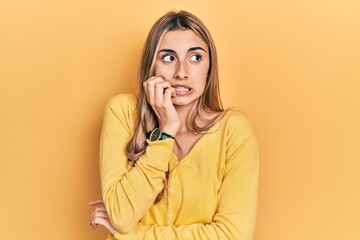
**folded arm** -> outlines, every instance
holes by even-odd
[[[128,98],[124,96],[118,96],[117,98],[109,101],[104,114],[103,129],[102,127],[100,150],[100,167],[103,198],[111,223],[119,232],[128,232],[135,226],[153,204],[156,197],[163,188],[163,183],[165,179],[165,174],[168,169],[169,158],[171,154],[174,140],[170,139],[154,142],[149,142],[145,153],[138,160],[133,167],[128,162],[125,150],[131,136],[132,122],[131,116],[133,111],[130,108],[131,104],[128,103]]]

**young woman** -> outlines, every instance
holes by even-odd
[[[168,13],[159,19],[152,28],[148,36],[142,57],[139,76],[140,86],[139,96],[127,95],[117,95],[110,100],[105,111],[101,139],[101,150],[100,159],[103,200],[94,201],[89,205],[97,206],[90,221],[91,226],[104,225],[110,232],[108,239],[151,239],[162,240],[182,239],[247,240],[252,239],[256,216],[258,175],[259,165],[257,143],[253,128],[244,114],[222,108],[219,92],[217,55],[214,43],[208,30],[198,18],[187,12],[182,11]]]

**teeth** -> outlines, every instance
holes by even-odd
[[[181,87],[177,87],[174,89],[178,92],[186,92],[190,90],[189,88]]]

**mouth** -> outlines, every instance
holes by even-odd
[[[176,86],[178,87],[174,87],[176,92],[187,92],[191,90],[190,88],[182,86]]]
[[[192,92],[192,88],[188,87],[190,86],[182,85],[173,85],[175,86],[171,86],[175,89],[176,95],[177,96],[183,96],[191,93]]]

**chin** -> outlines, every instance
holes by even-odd
[[[179,107],[184,106],[191,105],[197,100],[195,99],[187,99],[183,98],[183,99],[180,97],[176,97],[172,99],[172,102],[175,107]]]

